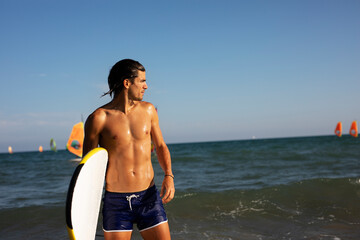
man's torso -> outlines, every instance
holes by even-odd
[[[138,102],[126,115],[122,111],[111,109],[107,109],[106,105],[98,110],[105,112],[106,116],[103,128],[100,134],[99,145],[108,150],[109,158],[108,167],[106,177],[106,190],[113,192],[131,192],[140,191],[146,189],[153,184],[153,180],[154,174],[151,162],[151,104],[144,102]]]

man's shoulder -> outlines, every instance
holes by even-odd
[[[152,103],[145,101],[140,101],[137,103],[139,103],[144,106],[148,105],[152,105]]]
[[[92,114],[92,115],[97,116],[106,115],[107,111],[108,111],[107,109],[103,107],[100,107],[96,109]]]
[[[157,111],[156,107],[151,103],[149,102],[142,101],[141,104],[142,111],[144,111],[148,113],[149,115],[154,116],[156,115]]]
[[[141,107],[142,107],[148,110],[155,110],[156,109],[152,103],[144,101],[141,101],[140,103]]]
[[[97,122],[100,121],[104,121],[106,117],[106,109],[105,109],[101,107],[97,109],[94,112],[89,115],[88,120]]]

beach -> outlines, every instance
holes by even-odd
[[[165,206],[168,216],[172,239],[242,239],[246,240],[285,239],[328,239],[337,240],[360,239],[360,139],[346,135],[341,137],[329,136],[244,140],[177,144],[169,144],[175,178],[176,195],[172,202]],[[75,156],[65,150],[56,152],[48,151],[41,152],[0,153],[0,239],[67,239],[65,216],[65,203],[68,186],[72,175],[78,163]],[[152,158],[154,166],[156,185],[160,188],[163,175],[155,154]],[[103,239],[100,214],[96,239]],[[141,239],[135,225],[132,239]]]

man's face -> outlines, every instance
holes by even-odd
[[[146,75],[145,71],[138,71],[138,76],[134,79],[133,83],[130,83],[129,92],[129,98],[135,101],[141,101],[143,98],[145,91],[148,87],[147,86],[146,79]]]

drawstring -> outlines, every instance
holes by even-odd
[[[136,195],[134,194],[130,196],[126,196],[126,198],[129,203],[130,208],[132,211],[131,199],[135,197],[136,198],[140,197],[138,196],[140,195]]]

